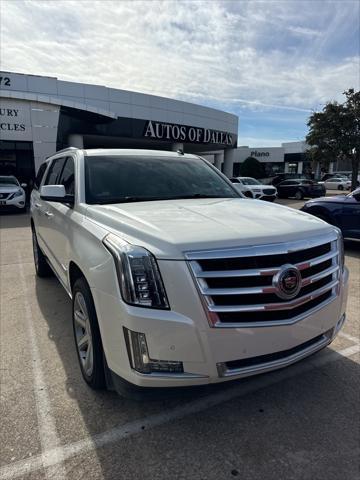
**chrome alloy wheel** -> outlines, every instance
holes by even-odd
[[[90,377],[92,374],[94,367],[93,345],[93,341],[90,323],[87,309],[84,297],[81,292],[77,291],[75,296],[74,303],[74,324],[76,343],[82,367],[86,375]]]

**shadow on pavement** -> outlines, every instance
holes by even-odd
[[[66,373],[66,392],[61,393],[76,401],[88,434],[93,435],[155,413],[161,413],[213,392],[235,389],[240,393],[225,403],[155,428],[117,443],[94,451],[104,479],[111,480],[115,478],[138,479],[227,479],[236,476],[240,478],[265,479],[293,478],[297,480],[355,478],[358,434],[354,419],[358,411],[359,379],[359,366],[350,359],[337,355],[339,360],[306,372],[301,372],[264,388],[260,386],[241,397],[241,388],[261,381],[259,376],[190,393],[180,392],[176,398],[141,403],[122,398],[113,392],[95,392],[88,388],[82,380],[74,343],[71,321],[71,302],[55,278],[36,280],[36,293],[39,306],[48,326],[48,337],[55,344]],[[81,454],[69,462],[73,473],[80,468],[84,478],[93,478],[92,463],[82,460]],[[76,429],[76,417],[72,419],[70,410],[62,423]],[[295,371],[311,358],[291,367]],[[312,358],[330,353],[328,349]],[[276,377],[281,371],[267,374]]]
[[[18,213],[14,214],[14,212],[0,212],[0,228],[18,228],[29,227],[30,225],[30,217],[28,213]]]

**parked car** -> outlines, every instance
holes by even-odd
[[[272,183],[273,186],[277,187],[277,185],[285,180],[300,179],[308,179],[308,178],[305,174],[291,173],[279,173],[273,178],[271,183]]]
[[[24,183],[20,185],[19,181],[13,176],[0,176],[0,212],[8,211],[12,211],[23,212],[26,210],[26,195],[24,189],[27,185]]]
[[[340,177],[333,177],[323,182],[319,182],[319,183],[324,184],[325,188],[331,190],[343,190],[350,189],[351,187],[351,182],[348,178]]]
[[[338,195],[331,197],[327,197],[319,198],[315,200],[311,200],[305,203],[301,210],[316,216],[341,229],[344,237],[360,239],[360,188],[347,195]]]
[[[281,198],[287,198],[294,197],[299,200],[308,197],[312,198],[316,197],[320,197],[326,194],[325,186],[314,181],[305,179],[294,179],[290,180],[286,180],[277,185],[278,197]]]
[[[207,161],[197,156],[183,153],[142,150],[83,150],[71,148],[60,152],[49,158],[31,196],[31,222],[35,269],[39,277],[55,273],[72,300],[72,320],[76,348],[82,374],[89,386],[97,389],[112,384],[116,390],[127,395],[140,387],[147,393],[150,387],[178,387],[211,384],[262,373],[289,365],[325,347],[333,341],[344,322],[348,283],[348,271],[344,265],[342,236],[338,229],[312,216],[280,205],[259,202],[241,197],[229,180]]]
[[[322,176],[320,180],[320,181],[324,182],[329,179],[334,178],[350,178],[347,175],[339,173],[327,173],[323,175]]]
[[[235,187],[247,197],[252,198],[271,201],[275,200],[277,196],[277,192],[276,188],[270,185],[264,185],[254,178],[250,177],[232,177],[231,180]]]

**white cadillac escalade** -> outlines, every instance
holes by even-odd
[[[138,387],[176,387],[210,384],[265,372],[289,365],[327,346],[334,338],[344,322],[347,296],[348,271],[344,266],[343,240],[338,229],[311,215],[282,206],[241,197],[228,179],[204,159],[194,155],[171,152],[139,150],[82,150],[69,148],[54,155],[41,166],[31,198],[31,222],[36,272],[41,278],[54,272],[73,301],[72,321],[76,346],[83,378],[92,388],[113,385],[117,391],[127,394]]]

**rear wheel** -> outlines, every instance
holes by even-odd
[[[85,381],[92,389],[101,389],[105,388],[106,384],[104,369],[104,357],[102,343],[94,304],[90,289],[84,278],[80,278],[75,283],[73,290],[73,329],[78,358],[82,374]]]
[[[38,277],[48,277],[52,275],[52,271],[46,260],[46,258],[39,247],[34,227],[32,230],[32,236],[33,254],[36,273]]]
[[[295,193],[295,198],[298,200],[302,200],[303,198],[303,192],[301,190],[297,190]]]
[[[343,185],[339,185],[338,188],[338,190],[342,190],[340,191],[344,190],[344,189]]]

